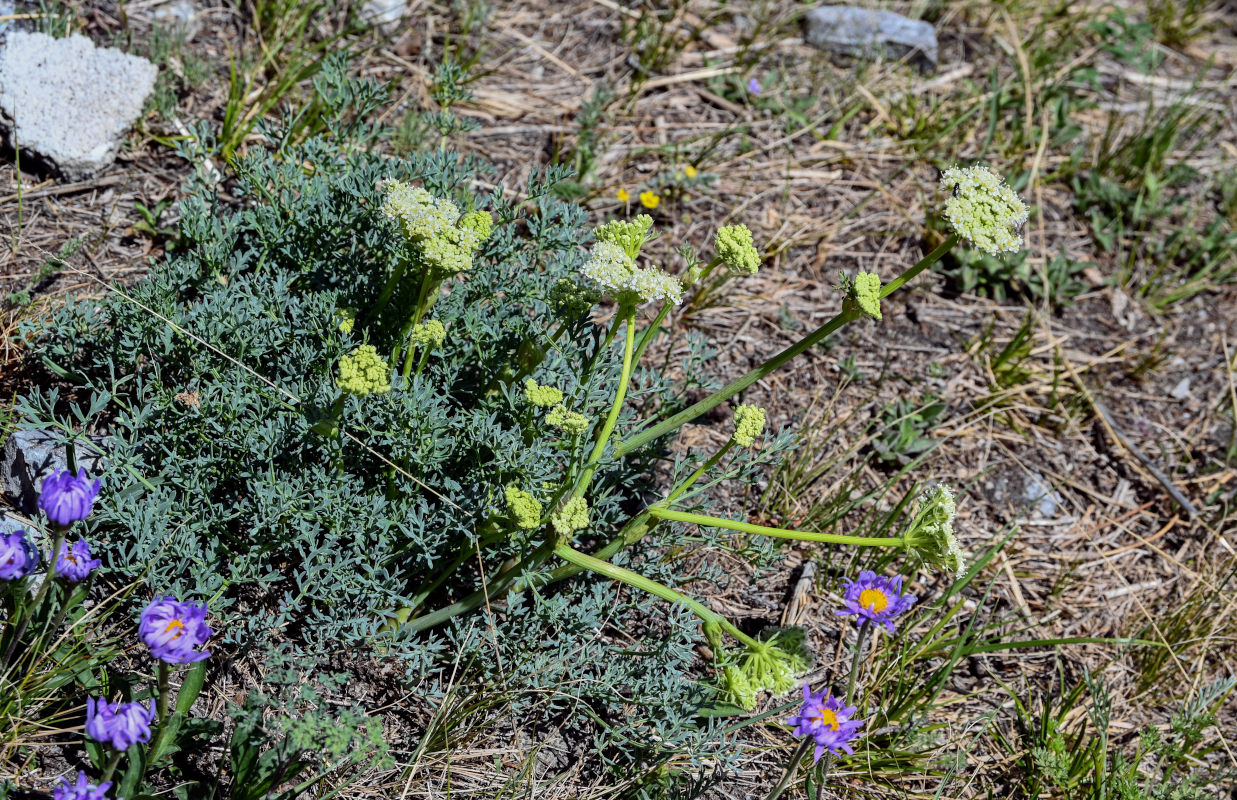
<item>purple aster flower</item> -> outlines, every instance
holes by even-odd
[[[70,582],[80,582],[89,576],[90,572],[101,564],[100,559],[92,559],[88,542],[83,538],[71,544],[62,541],[56,565],[55,576]]]
[[[53,800],[107,800],[106,793],[112,786],[112,782],[105,782],[96,786],[89,783],[85,773],[79,771],[76,784],[69,784],[67,777],[63,779],[63,783],[54,790]]]
[[[62,527],[66,527],[89,516],[94,502],[101,488],[101,483],[97,480],[91,482],[87,477],[84,469],[79,469],[76,478],[68,469],[53,474],[44,479],[38,504],[52,522]]]
[[[754,77],[749,80],[748,86],[748,90],[751,94],[760,95],[762,91],[761,85],[757,79]]]
[[[858,580],[842,579],[845,585],[844,596],[845,608],[837,611],[836,615],[857,615],[857,623],[866,619],[884,627],[891,634],[894,630],[893,620],[911,608],[916,601],[916,596],[902,593],[902,576],[888,577],[878,575],[871,571],[862,571]]]
[[[814,761],[819,761],[826,749],[835,754],[843,752],[850,754],[854,752],[849,743],[859,735],[859,729],[865,725],[864,721],[851,719],[857,708],[853,706],[844,706],[842,701],[832,696],[828,689],[814,695],[806,683],[803,687],[804,705],[799,714],[790,718],[789,723],[795,726],[794,735],[799,736],[812,736],[816,743]]]
[[[136,702],[124,703],[108,703],[104,696],[88,700],[85,730],[90,737],[118,751],[123,751],[135,743],[145,743],[150,741],[152,733],[150,726],[154,716],[153,704],[149,704],[145,707]]]
[[[26,531],[20,529],[12,533],[6,534],[0,534],[0,579],[7,580],[14,580],[22,578],[34,571],[40,559],[39,551],[30,542]]]
[[[207,608],[204,603],[183,603],[171,596],[164,596],[153,601],[142,613],[139,628],[139,636],[155,658],[171,664],[184,664],[203,660],[209,656],[209,650],[199,650],[214,631],[205,622]]]

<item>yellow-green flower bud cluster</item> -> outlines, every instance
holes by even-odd
[[[341,357],[338,367],[339,374],[336,385],[345,392],[359,396],[365,396],[371,394],[382,394],[390,390],[389,375],[390,371],[386,361],[378,355],[376,349],[370,345],[361,345],[352,354]]]
[[[505,489],[504,496],[508,515],[520,529],[531,530],[539,526],[542,513],[542,504],[534,498],[532,494],[511,485]]]
[[[994,255],[1004,252],[1017,252],[1023,244],[1018,228],[1027,221],[1029,212],[1024,202],[994,171],[982,165],[966,168],[953,167],[944,171],[940,182],[941,190],[949,195],[945,203],[945,215],[955,232],[979,250]]]
[[[589,523],[589,508],[586,500],[582,497],[572,496],[566,500],[551,518],[551,523],[557,535],[561,538],[565,539],[569,537],[576,531],[586,528]]]
[[[765,411],[760,406],[741,404],[734,411],[734,422],[735,430],[732,438],[736,444],[742,447],[752,447],[757,437],[762,434],[766,421]]]
[[[581,274],[601,291],[622,303],[634,303],[639,304],[661,300],[677,306],[682,300],[683,290],[677,278],[657,269],[645,269],[636,266],[633,260],[621,246],[610,241],[599,241],[592,249],[590,258],[581,268]]]
[[[953,525],[956,512],[955,498],[951,490],[942,485],[922,492],[918,499],[919,507],[916,517],[905,536],[908,548],[926,563],[943,567],[957,577],[961,577],[965,570],[964,556],[956,538]]]
[[[630,221],[616,220],[604,224],[594,229],[594,235],[598,242],[607,242],[620,248],[628,258],[634,262],[647,239],[652,227],[653,221],[650,216],[641,214]]]
[[[580,314],[596,305],[600,297],[596,291],[568,278],[560,278],[551,289],[548,299],[549,304],[553,310],[559,313],[572,316]]]
[[[528,378],[524,385],[524,394],[529,403],[538,407],[548,408],[561,404],[564,398],[563,392],[555,387],[546,385],[539,385],[533,378]]]
[[[439,320],[428,320],[413,327],[411,334],[411,341],[417,347],[432,350],[441,346],[446,339],[446,331],[444,326]]]
[[[546,424],[559,428],[572,435],[580,435],[588,429],[590,422],[588,417],[580,413],[568,410],[565,405],[559,403],[546,414]]]
[[[411,187],[397,180],[389,180],[386,185],[384,213],[398,224],[405,238],[418,247],[421,258],[429,268],[448,274],[455,274],[471,268],[473,255],[492,232],[494,218],[486,211],[474,211],[461,215],[456,205],[449,200],[437,198],[424,189]]]
[[[751,710],[755,708],[757,700],[757,693],[738,666],[728,665],[723,668],[720,678],[720,688],[718,698],[722,702],[734,705],[745,710]]]
[[[853,284],[853,297],[862,312],[872,318],[878,320],[882,319],[880,301],[881,281],[876,273],[860,272],[855,278]]]
[[[760,253],[755,247],[752,233],[745,225],[739,224],[720,227],[715,237],[715,251],[732,275],[753,275],[757,273],[762,259]]]
[[[354,328],[357,316],[357,309],[351,307],[337,309],[334,315],[334,319],[337,324],[339,331],[345,334],[351,334]]]

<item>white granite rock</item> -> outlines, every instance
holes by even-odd
[[[91,177],[113,163],[125,134],[142,113],[144,105],[154,86],[158,68],[148,60],[110,48],[97,48],[87,37],[75,35],[59,40],[41,33],[8,31],[0,42],[0,128],[11,147],[20,148],[23,157],[35,159],[70,181]]]

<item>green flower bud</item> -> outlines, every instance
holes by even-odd
[[[994,255],[1004,252],[1017,252],[1023,244],[1017,229],[1027,221],[1029,213],[1026,205],[1013,190],[1004,183],[1001,177],[987,167],[975,166],[967,168],[956,167],[945,170],[941,178],[941,190],[950,194],[945,203],[945,215],[955,232],[979,250]]]
[[[618,246],[629,259],[634,262],[647,239],[653,223],[652,217],[646,215],[640,215],[629,221],[615,220],[604,224],[594,229],[594,235],[598,242],[605,242]]]
[[[703,623],[702,627],[705,637],[716,656],[721,654],[723,646],[722,631],[720,624],[715,620],[710,620]]]
[[[875,273],[860,272],[855,278],[853,284],[853,296],[862,312],[872,318],[878,320],[882,319],[880,300],[881,281]]]
[[[942,567],[960,578],[965,571],[964,556],[956,538],[953,527],[956,511],[954,495],[947,487],[939,486],[922,492],[918,499],[919,509],[905,536],[907,547],[925,563]]]
[[[423,260],[430,268],[452,275],[466,271],[471,268],[473,251],[461,229],[453,227],[449,227],[434,236],[420,242],[420,253]]]
[[[580,435],[587,430],[591,422],[589,418],[582,414],[568,410],[561,402],[548,412],[546,416],[546,423],[573,435]]]
[[[551,386],[541,386],[533,378],[529,378],[525,381],[524,390],[525,396],[529,403],[535,406],[548,408],[562,403],[564,396],[561,390]]]
[[[532,494],[510,485],[504,491],[505,500],[508,514],[519,528],[526,530],[533,530],[539,526],[542,513],[542,504],[534,498]]]
[[[590,258],[581,268],[581,274],[599,289],[620,302],[638,304],[661,300],[677,305],[682,300],[683,290],[677,278],[659,270],[639,268],[620,246],[610,241],[599,241],[592,249]]]
[[[745,225],[739,224],[720,227],[715,237],[715,250],[731,274],[737,276],[757,274],[762,259],[761,254],[754,246],[752,233]]]
[[[442,345],[446,337],[445,327],[439,320],[428,320],[413,327],[411,334],[411,341],[417,347],[432,350],[436,349]]]
[[[722,702],[737,706],[745,710],[750,711],[756,707],[756,691],[739,668],[733,665],[724,667],[720,676],[718,699]]]
[[[740,447],[752,447],[756,439],[763,431],[766,421],[765,411],[758,406],[743,404],[736,408],[734,414],[735,431],[732,438]]]
[[[797,674],[805,671],[810,662],[806,662],[801,656],[793,655],[777,645],[775,638],[767,641],[759,641],[754,645],[750,645],[740,665],[740,670],[751,688],[755,691],[767,690],[774,694],[780,694],[795,688],[798,684],[795,679]]]
[[[392,179],[386,181],[384,186],[386,194],[383,209],[385,215],[396,222],[404,236],[411,241],[433,238],[454,225],[459,218],[458,208],[451,201],[437,198],[423,188],[414,188],[400,181]]]
[[[390,390],[389,375],[390,371],[386,361],[378,355],[375,348],[370,345],[361,345],[352,354],[342,357],[338,365],[339,375],[336,383],[339,388],[348,393],[360,396],[372,394],[382,394]]]
[[[591,288],[583,286],[575,281],[567,278],[560,278],[551,289],[548,299],[549,304],[554,311],[565,316],[577,316],[586,312],[595,306],[600,298],[598,293]]]
[[[557,510],[551,518],[551,523],[556,533],[560,539],[567,539],[576,531],[586,528],[589,523],[589,508],[586,500],[582,497],[572,496]]]
[[[483,242],[490,236],[494,225],[493,216],[488,211],[474,211],[464,214],[459,221],[459,228],[466,233],[464,237],[466,243],[474,250],[478,249]]]
[[[357,316],[357,309],[349,307],[337,309],[334,315],[334,319],[340,331],[345,334],[352,334]]]

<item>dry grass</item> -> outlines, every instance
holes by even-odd
[[[1129,745],[1139,726],[1164,725],[1178,703],[1237,664],[1237,611],[1226,581],[1235,567],[1237,287],[1223,284],[1156,312],[1138,294],[1141,266],[1132,250],[1097,250],[1069,185],[1074,144],[1055,143],[1054,107],[1043,102],[1083,64],[1094,68],[1092,85],[1074,88],[1092,103],[1071,116],[1096,149],[1106,130],[1135,131],[1151,110],[1181,102],[1199,107],[1209,133],[1177,142],[1174,150],[1203,175],[1230,175],[1237,166],[1237,45],[1232,8],[1213,10],[1217,26],[1177,46],[1154,45],[1164,61],[1148,76],[1096,45],[1066,49],[1075,28],[1101,12],[1034,2],[1005,7],[963,2],[936,7],[942,57],[935,76],[920,76],[898,62],[854,63],[804,45],[795,18],[804,7],[787,0],[725,4],[702,0],[685,3],[662,26],[677,44],[662,68],[637,82],[624,30],[639,20],[641,6],[594,0],[494,4],[487,25],[461,40],[453,8],[415,0],[399,33],[359,40],[360,68],[394,89],[388,122],[430,107],[430,78],[446,47],[476,53],[474,100],[456,109],[482,126],[454,143],[494,163],[493,183],[518,190],[532,166],[574,156],[586,136],[596,136],[583,201],[599,219],[627,210],[615,192],[656,189],[664,198],[654,213],[663,236],[652,252],[677,268],[674,247],[685,241],[704,247],[717,225],[744,221],[772,254],[758,278],[726,287],[717,303],[672,317],[673,324],[701,331],[720,351],[712,365],[719,378],[734,378],[837,312],[836,273],[863,269],[893,276],[924,253],[923,221],[937,204],[936,167],[954,161],[986,160],[1008,175],[1024,174],[1033,215],[1025,235],[1033,274],[1060,252],[1085,265],[1086,291],[1061,310],[1035,299],[996,303],[929,276],[889,302],[884,323],[849,331],[829,350],[818,349],[756,387],[746,399],[767,405],[773,425],[837,428],[818,455],[838,464],[780,506],[792,521],[829,502],[848,480],[870,489],[891,481],[858,444],[871,418],[894,400],[933,393],[947,402],[947,414],[930,432],[940,445],[913,477],[965,487],[959,522],[965,546],[976,553],[1014,525],[1018,532],[975,585],[992,582],[988,607],[1020,625],[1019,638],[1134,637],[1166,643],[1168,650],[1080,644],[1059,649],[1063,664],[1102,672],[1113,690],[1113,746]],[[70,186],[26,177],[18,225],[16,172],[9,166],[0,177],[9,234],[0,255],[0,292],[25,287],[65,241],[79,236],[87,243],[70,264],[121,281],[137,275],[159,246],[132,232],[133,205],[173,194],[185,170],[153,137],[164,124],[151,117],[116,166],[96,180]],[[980,718],[1016,742],[1012,697],[1052,696],[1053,659],[1045,651],[977,657],[949,686],[939,712],[949,748],[973,734]],[[781,583],[750,587],[742,561],[724,562],[736,580],[707,599],[734,619],[777,619],[792,596],[821,656],[815,676],[836,675],[848,657],[831,610],[837,600],[832,576],[794,591],[799,564],[813,560],[812,552],[794,551]],[[375,778],[365,791],[385,796],[434,797],[486,787],[539,756],[516,742],[481,741],[452,752],[419,754],[415,771]],[[782,733],[754,726],[735,743],[752,753],[746,767],[715,790],[716,797],[756,797],[774,781],[790,744]],[[1006,791],[1013,760],[989,734],[976,743],[967,768],[943,790],[948,797]],[[831,793],[880,792],[880,771],[857,760],[837,772]],[[537,797],[604,796],[615,789],[533,776]],[[190,48],[218,65],[236,32],[222,25],[205,29]],[[225,98],[217,84],[182,99],[185,117],[215,118]],[[1029,316],[1030,341],[1013,380],[994,361]],[[1237,707],[1230,698],[1212,735],[1221,758],[1237,749]],[[104,40],[122,25],[114,8],[90,5],[87,32]],[[591,96],[600,89],[613,94],[594,130],[579,124]],[[52,277],[39,287],[44,296],[90,290],[84,282]],[[893,779],[906,790],[935,792],[937,777]],[[680,446],[704,444],[716,431],[689,425]],[[849,382],[838,362],[850,353],[867,379]],[[730,500],[755,515],[772,513],[738,490]],[[1035,484],[1055,491],[1051,509],[1026,495]],[[675,176],[689,164],[703,176],[687,185]],[[1139,236],[1165,236],[1173,217]],[[915,591],[929,599],[943,587],[921,583]],[[1034,59],[1055,47],[1063,49],[1047,66]],[[763,85],[759,97],[744,89],[752,77]],[[141,36],[141,14],[127,20]]]

